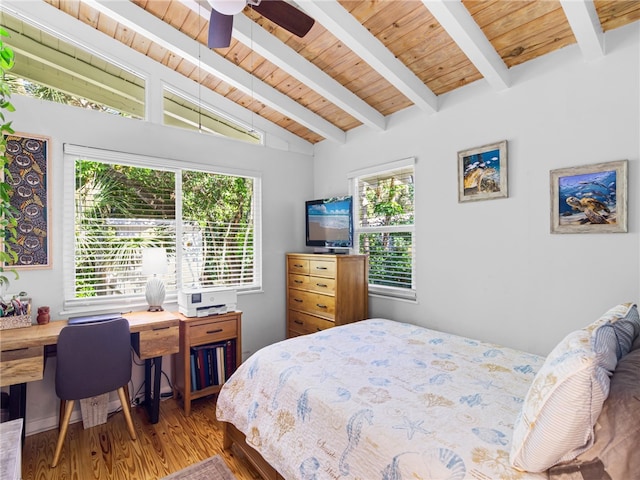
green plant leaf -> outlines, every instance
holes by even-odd
[[[3,249],[0,253],[0,285],[9,285],[9,278],[4,274],[6,270],[5,266],[15,264],[18,260],[18,255],[11,247],[17,236],[17,210],[10,202],[10,186],[5,182],[0,183],[0,226],[2,226],[2,235],[4,239]],[[9,159],[6,155],[6,140],[5,135],[14,133],[10,122],[5,122],[5,113],[15,112],[15,108],[9,100],[11,96],[10,86],[5,77],[5,70],[12,68],[15,63],[15,54],[11,47],[0,41],[0,108],[1,112],[0,139],[0,167],[5,175],[4,179],[12,178],[8,168]],[[10,37],[9,32],[0,26],[0,37]],[[10,269],[14,274],[17,280],[18,274],[14,269]]]

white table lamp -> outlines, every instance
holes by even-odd
[[[142,248],[142,261],[141,274],[150,276],[146,284],[145,296],[149,306],[148,311],[154,312],[159,311],[163,311],[162,304],[165,298],[165,286],[163,280],[157,277],[158,274],[166,274],[168,270],[167,256],[165,248]]]

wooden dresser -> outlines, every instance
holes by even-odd
[[[315,332],[336,326],[354,322],[368,318],[368,263],[366,255],[342,255],[289,253],[286,257],[287,281],[287,336],[291,337]]]

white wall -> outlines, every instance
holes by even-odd
[[[416,156],[417,303],[371,298],[370,315],[391,318],[482,339],[545,355],[567,332],[586,325],[616,303],[640,300],[640,207],[639,28],[637,24],[606,34],[606,58],[585,64],[577,47],[568,47],[545,58],[512,69],[513,87],[501,92],[493,92],[481,81],[442,97],[439,113],[428,115],[412,109],[392,117],[387,131],[379,135],[362,128],[350,134],[345,146],[324,142],[316,147],[314,180],[316,197],[346,192],[349,171],[411,156]],[[552,235],[550,231],[549,171],[554,169],[624,159],[629,159],[629,233]],[[457,151],[507,139],[508,145],[509,198],[459,204],[457,198]]]
[[[63,188],[63,144],[67,143],[172,159],[184,160],[260,173],[262,177],[262,206],[263,292],[238,296],[238,306],[243,312],[242,340],[244,357],[261,347],[285,338],[285,252],[299,250],[304,243],[304,200],[308,199],[312,190],[312,156],[261,147],[189,131],[165,127],[136,120],[122,119],[113,116],[14,95],[12,99],[17,111],[11,115],[14,131],[50,137],[51,200],[50,219],[52,223],[52,269],[20,272],[20,279],[12,282],[10,291],[25,291],[32,297],[33,307],[51,305],[52,319],[62,318],[62,244],[69,239],[62,230]],[[27,434],[52,428],[57,424],[58,403],[54,389],[55,357],[47,361],[44,381],[28,383],[26,425]],[[143,368],[138,368],[134,373],[132,394],[143,382]],[[170,356],[163,359],[163,370],[171,376]],[[165,304],[165,308],[177,311],[177,306]],[[168,391],[168,383],[163,379],[162,390]],[[299,226],[294,220],[300,218]]]

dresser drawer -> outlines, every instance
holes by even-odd
[[[336,262],[331,260],[309,260],[309,274],[313,276],[323,276],[333,278],[335,278],[336,272]]]
[[[309,273],[309,260],[295,257],[287,257],[287,269],[289,273],[308,275]]]
[[[306,334],[318,332],[335,326],[334,322],[328,320],[303,313],[298,311],[290,310],[289,321],[288,328],[289,332],[295,332],[295,334]]]
[[[141,360],[177,353],[179,350],[179,326],[172,326],[147,330],[132,334],[131,339],[134,349]]]
[[[309,276],[308,281],[307,289],[315,292],[327,294],[332,295],[335,293],[335,280],[332,278],[325,278],[321,277]]]
[[[0,386],[5,386],[39,380],[43,379],[44,365],[44,346],[39,346],[9,350],[5,350],[0,353]]]
[[[237,324],[236,320],[225,320],[216,322],[212,321],[201,324],[188,326],[190,339],[189,344],[192,346],[221,341],[238,336],[237,328]]]
[[[305,312],[320,316],[327,319],[333,320],[335,316],[335,298],[331,296],[323,295],[310,292],[289,289],[289,298],[288,307],[293,310]]]
[[[288,286],[292,288],[309,289],[310,276],[306,275],[288,273]]]
[[[294,288],[332,295],[335,293],[335,279],[331,278],[319,277],[306,275],[290,274],[288,276],[288,285],[290,288]]]

